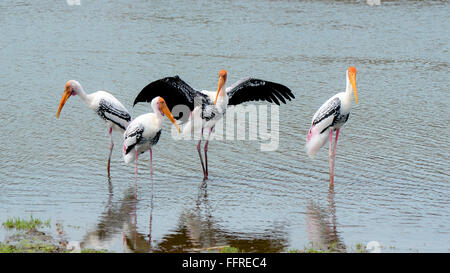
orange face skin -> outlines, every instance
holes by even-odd
[[[226,81],[227,75],[227,71],[225,70],[221,70],[219,73],[219,77],[221,77],[225,79]]]
[[[65,85],[65,89],[62,96],[60,103],[58,108],[56,117],[59,118],[60,114],[61,111],[64,105],[69,98],[72,94],[72,88],[69,80]]]
[[[356,79],[356,75],[357,71],[355,67],[352,66],[348,68],[348,77],[350,82],[352,86],[355,97],[355,101],[357,105],[357,100],[358,100],[357,96]]]
[[[219,80],[218,87],[216,95],[215,103],[216,105],[218,97],[220,93],[220,92],[225,84],[226,82],[227,77],[227,73],[226,70],[220,70],[219,75]]]
[[[168,108],[166,103],[164,99],[161,96],[159,99],[159,106],[161,110],[169,119],[174,125],[177,129],[179,133],[181,133],[180,129],[173,116]]]

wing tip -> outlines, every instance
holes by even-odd
[[[290,101],[293,99],[295,99],[295,97],[291,89],[288,87],[282,84],[273,82],[269,82],[274,86],[272,88],[278,92],[282,97]],[[282,102],[285,104],[288,102]]]

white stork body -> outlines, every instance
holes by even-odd
[[[350,67],[347,71],[347,78],[346,91],[336,94],[325,102],[314,115],[312,119],[312,123],[307,138],[306,149],[309,156],[313,157],[324,144],[329,140],[330,180],[330,184],[333,184],[334,178],[334,164],[336,151],[336,147],[340,128],[346,123],[349,117],[351,108],[351,101],[354,93],[356,104],[357,102],[356,77],[356,70],[354,67]],[[332,143],[333,131],[337,132],[336,133],[334,148]]]
[[[115,131],[124,132],[128,125],[131,119],[131,117],[128,111],[125,107],[119,100],[109,93],[105,91],[98,91],[86,96],[90,102],[90,106],[86,103],[90,109],[94,110],[106,123],[108,128],[110,128]]]
[[[66,83],[65,88],[57,113],[57,118],[59,118],[60,113],[64,105],[70,96],[74,96],[78,95],[86,106],[94,111],[104,120],[109,131],[110,139],[109,153],[107,167],[108,177],[110,177],[110,162],[112,150],[114,145],[112,137],[112,130],[117,130],[123,132],[129,124],[131,117],[128,111],[119,100],[109,93],[105,91],[98,91],[87,95],[79,82],[74,80],[71,80]]]
[[[197,148],[204,176],[205,181],[208,175],[208,166],[207,153],[209,137],[216,123],[225,113],[228,105],[235,105],[250,101],[255,101],[264,100],[269,102],[273,102],[279,105],[280,101],[284,103],[288,100],[295,98],[290,89],[283,85],[276,83],[252,78],[248,78],[237,82],[228,88],[225,88],[227,73],[224,69],[219,72],[219,80],[217,92],[207,91],[196,91],[177,76],[164,78],[153,82],[144,87],[135,99],[134,104],[141,102],[150,102],[154,97],[159,96],[163,97],[171,110],[174,106],[183,105],[189,108],[189,113],[184,113],[176,118],[181,120],[185,125],[183,129],[185,133],[201,129],[201,136]],[[206,141],[204,148],[205,158],[205,165],[200,150],[201,141],[205,130],[207,134]],[[197,126],[199,118],[201,121],[201,127]]]
[[[165,114],[179,130],[178,126],[175,121],[164,100],[160,97],[157,97],[152,100],[151,105],[154,112],[141,115],[134,119],[128,126],[124,134],[124,140],[123,155],[125,163],[129,163],[134,160],[136,162],[135,171],[135,179],[137,179],[137,164],[139,155],[146,151],[150,151],[150,167],[151,173],[153,173],[152,164],[152,148],[159,140],[161,133],[163,118]]]
[[[158,141],[161,134],[162,122],[163,116],[159,113],[147,113],[139,116],[132,121],[123,135],[124,139],[123,145],[124,152],[124,156],[123,158],[126,164],[136,160],[136,156],[150,150]]]
[[[124,160],[126,164],[127,164],[136,160],[136,156],[147,151],[151,150],[152,146],[156,145],[159,139],[161,132],[163,116],[159,113],[155,112],[156,113],[149,113],[141,115],[134,119],[127,128],[124,134]]]
[[[218,120],[222,118],[226,111],[227,105],[228,107],[229,98],[225,89],[224,84],[218,92],[203,90],[200,92],[208,97],[211,104],[208,104],[202,112],[202,128],[207,132],[213,129]],[[208,117],[213,115],[213,117],[209,119]],[[190,126],[185,126],[186,129]],[[217,102],[214,104],[215,100]]]

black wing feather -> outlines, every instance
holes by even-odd
[[[126,147],[125,154],[127,154],[141,141],[143,132],[144,132],[144,128],[140,125],[138,125],[134,127],[129,127],[127,131],[125,133],[124,146]]]
[[[124,130],[126,130],[126,127],[131,120],[131,117],[129,113],[123,109],[118,109],[120,108],[115,107],[115,105],[104,99],[100,99],[99,106],[97,110],[98,115],[102,118],[107,121],[111,121],[112,122]],[[105,114],[107,113],[114,116],[118,118],[120,120],[115,120],[110,118]]]
[[[282,95],[282,94],[275,90],[274,94],[282,103],[286,104],[286,102],[283,96]]]
[[[332,120],[331,124],[322,130],[321,133],[325,132],[329,127],[332,127],[339,123],[344,123],[348,120],[349,116],[349,113],[345,115],[341,115],[341,100],[337,97],[333,99],[328,103],[319,109],[317,113],[313,119],[312,123],[313,127],[325,119],[331,116],[333,116],[333,120]]]
[[[263,80],[253,78],[249,78],[235,83],[227,93],[229,97],[229,105],[236,105],[244,102],[253,101],[267,101],[271,103],[275,103],[279,105],[281,100],[282,103],[286,103],[286,100],[290,100],[295,98],[291,90],[287,87],[281,84]]]
[[[191,111],[194,109],[194,101],[195,97],[204,95],[202,93],[195,90],[185,82],[178,76],[168,77],[157,80],[151,83],[144,87],[134,100],[133,106],[140,102],[151,102],[152,99],[158,96],[161,96],[165,100],[167,105],[171,111],[175,105],[184,105],[188,106]]]

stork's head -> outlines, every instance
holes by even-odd
[[[180,129],[174,118],[167,105],[164,99],[163,98],[158,96],[159,97],[155,97],[151,102],[151,105],[153,109],[155,112],[159,112],[162,116],[167,116],[177,129],[179,133],[181,133]]]
[[[71,96],[75,96],[81,88],[81,84],[78,81],[74,80],[69,80],[65,85],[65,89],[63,93],[62,98],[60,102],[56,117],[59,118],[60,114],[61,111],[64,105],[69,98]]]
[[[219,75],[219,80],[218,87],[216,95],[215,104],[217,103],[217,99],[221,91],[225,85],[227,78],[227,74],[226,70],[220,70]]]
[[[357,104],[357,96],[356,79],[356,75],[357,71],[355,67],[352,66],[348,68],[347,72],[347,76],[353,90],[355,97],[355,101]]]

